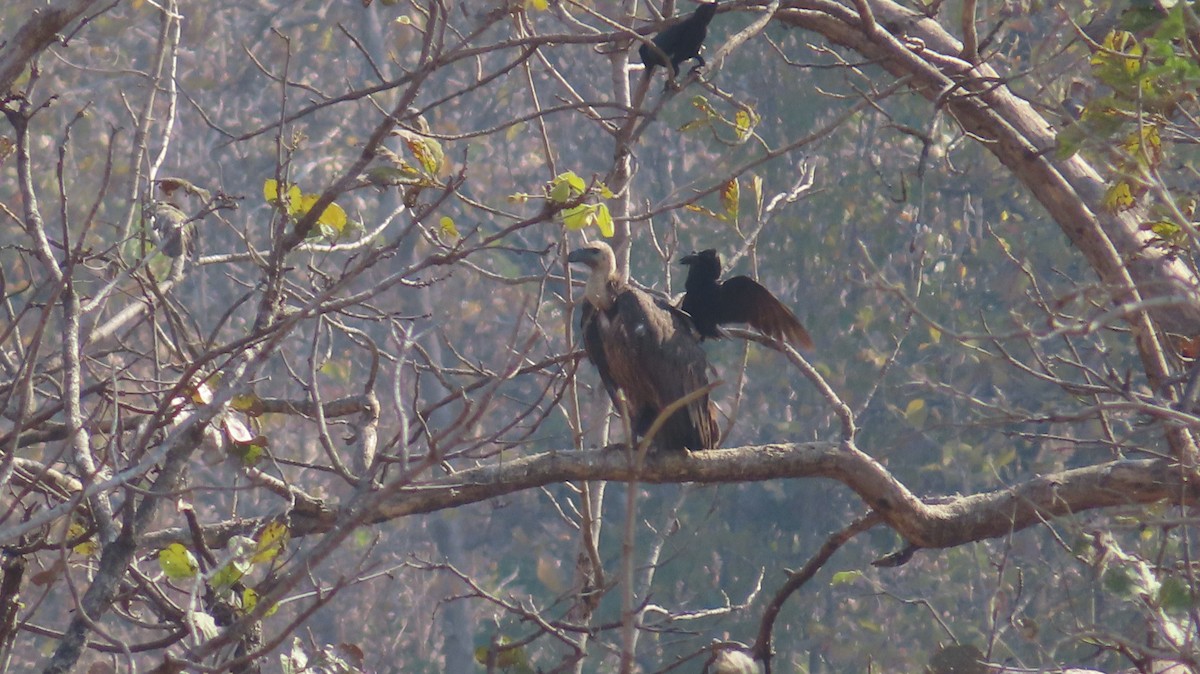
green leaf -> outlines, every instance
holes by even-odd
[[[187,579],[196,576],[198,569],[197,561],[191,552],[183,545],[179,543],[173,543],[159,551],[158,556],[159,565],[169,580],[177,580]]]
[[[589,225],[592,219],[593,211],[593,207],[586,204],[580,204],[580,205],[567,209],[562,212],[563,223],[568,230],[577,231],[582,229]]]
[[[740,202],[740,185],[738,179],[735,177],[726,182],[722,187],[720,194],[721,202],[725,212],[725,217],[730,222],[736,222],[738,214]]]
[[[734,123],[737,134],[738,142],[744,141],[749,138],[757,120],[755,116],[749,110],[739,109],[735,115],[734,119]]]
[[[586,182],[580,177],[572,171],[568,171],[558,176],[567,182],[576,195],[582,195],[586,188]]]
[[[255,553],[250,558],[251,564],[258,564],[270,561],[280,554],[286,547],[287,542],[290,537],[290,532],[286,524],[281,521],[276,520],[267,524],[255,537],[256,545]]]
[[[1131,574],[1125,569],[1117,567],[1107,569],[1103,576],[1102,582],[1106,590],[1120,597],[1125,598],[1132,596],[1135,586],[1135,581]]]
[[[244,588],[242,595],[242,604],[243,610],[247,613],[254,610],[257,605],[260,596],[257,591],[251,588]],[[275,614],[278,610],[278,605],[273,605],[264,613],[264,617],[269,617]]]
[[[861,571],[853,570],[855,571],[844,571],[835,573],[832,577],[830,583],[831,586],[836,586],[849,584],[857,580],[864,575]]]
[[[1122,180],[1107,189],[1102,202],[1107,211],[1115,213],[1132,208],[1135,202],[1131,187],[1127,181]]]
[[[241,580],[250,567],[248,562],[232,559],[221,566],[213,575],[211,579],[211,583],[214,588],[218,590],[224,590],[232,588],[234,584]]]
[[[552,204],[564,204],[572,199],[571,184],[564,173],[556,176],[550,183],[550,191],[545,196],[550,199]]]
[[[615,232],[614,222],[609,209],[606,204],[601,203],[596,206],[595,221],[602,235],[607,238],[611,238]]]
[[[337,234],[341,234],[347,224],[348,218],[343,208],[336,203],[330,203],[321,214],[318,219],[318,223],[325,226],[333,228]]]
[[[1158,592],[1158,603],[1164,610],[1175,612],[1184,612],[1190,610],[1196,603],[1188,584],[1176,577],[1168,577],[1163,580]]]
[[[230,451],[235,456],[246,466],[255,466],[260,462],[266,450],[264,445],[257,442],[253,442],[245,445],[233,445]]]
[[[495,645],[496,653],[494,662],[497,667],[504,669],[519,667],[529,661],[523,647],[503,648],[511,642],[507,637],[501,637]],[[491,646],[478,646],[474,652],[476,661],[480,664],[486,664]]]
[[[928,416],[928,411],[924,400],[919,398],[909,401],[905,408],[904,415],[905,419],[911,424],[919,428],[923,426]]]
[[[456,241],[461,237],[452,218],[448,216],[442,216],[439,221],[439,229],[440,233],[443,237],[452,241]]]
[[[94,538],[88,538],[72,547],[72,551],[83,556],[94,556],[99,549],[99,545]],[[85,534],[87,529],[82,523],[76,522],[72,522],[68,528],[67,539],[72,540],[79,538]]]

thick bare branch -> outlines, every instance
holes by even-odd
[[[925,548],[947,548],[1008,534],[1054,518],[1099,508],[1153,503],[1165,500],[1190,502],[1200,495],[1200,489],[1168,461],[1156,459],[1116,461],[1037,477],[1004,489],[928,503],[917,497],[875,460],[853,447],[834,443],[794,443],[735,448],[682,454],[648,454],[642,471],[635,470],[620,449],[546,453],[460,472],[440,480],[379,492],[368,507],[364,522],[375,523],[452,508],[550,484],[570,481],[601,480],[663,484],[691,482],[713,484],[811,477],[831,478],[848,486],[911,544]],[[294,518],[294,535],[328,533],[344,514],[338,508]],[[245,520],[236,524],[218,525],[205,531],[210,545],[222,547],[221,538],[254,529],[262,524]],[[138,540],[141,548],[155,548],[187,537],[185,529],[172,529],[152,533]]]
[[[59,39],[59,32],[69,25],[92,6],[97,4],[97,0],[70,0],[54,6],[35,9],[28,21],[13,33],[15,39],[0,54],[0,92],[7,92],[31,61],[50,45]]]

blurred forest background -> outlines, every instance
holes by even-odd
[[[705,68],[667,90],[661,68],[645,82],[636,47],[693,2],[539,0],[17,2],[0,6],[0,73],[7,123],[0,127],[0,476],[2,480],[0,642],[6,671],[652,672],[718,670],[721,648],[740,642],[774,672],[962,671],[1195,671],[1200,659],[1192,514],[1198,315],[1194,271],[1199,20],[1188,3],[1105,0],[1061,4],[1027,0],[724,1],[709,30]],[[623,430],[578,342],[579,275],[564,258],[587,237],[613,240],[638,283],[666,294],[683,291],[682,254],[715,247],[735,274],[751,274],[797,312],[817,346],[802,357],[739,338],[706,342],[727,447],[754,477],[702,475],[701,457],[648,457],[645,481],[618,478]],[[874,498],[817,459],[857,450],[930,506],[962,507],[943,540],[905,535]],[[1005,529],[968,530],[979,496],[1032,486],[1049,505]],[[154,200],[178,205],[193,245],[181,258],[162,254],[150,215]],[[1145,478],[1146,489],[1075,491],[1072,472]],[[793,594],[777,595],[838,531],[849,532]],[[541,453],[572,468],[549,479],[515,468]],[[783,606],[764,643],[760,632],[773,597]],[[769,466],[780,449],[801,457],[777,474]],[[853,529],[874,508],[883,518]]]

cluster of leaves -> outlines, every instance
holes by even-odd
[[[1188,137],[1172,133],[1183,114],[1181,104],[1191,99],[1200,83],[1200,64],[1193,53],[1200,45],[1193,44],[1187,26],[1186,9],[1181,2],[1164,14],[1153,8],[1130,11],[1123,15],[1122,29],[1109,31],[1101,44],[1095,45],[1090,61],[1092,75],[1101,86],[1078,111],[1078,119],[1062,130],[1058,137],[1059,157],[1067,158],[1082,150],[1096,151],[1107,157],[1114,167],[1114,175],[1105,195],[1104,205],[1110,212],[1120,212],[1141,205],[1155,178],[1172,138]],[[1165,244],[1180,244],[1179,213],[1155,212],[1145,227],[1155,232]],[[1182,215],[1190,219],[1195,201],[1177,200],[1183,205]],[[1067,100],[1067,106],[1084,102]]]
[[[273,179],[264,180],[263,193],[265,201],[284,213],[292,220],[299,220],[308,214],[320,198],[320,194],[305,194],[297,185],[285,183],[282,192],[277,180]],[[333,240],[339,237],[345,230],[348,220],[345,210],[336,203],[330,203],[320,214],[317,221],[317,226],[313,228],[310,237],[322,237]]]
[[[214,465],[224,460],[227,455],[237,457],[244,465],[253,466],[262,458],[269,444],[269,439],[260,432],[257,420],[263,413],[263,402],[253,393],[236,395],[227,407],[216,416],[206,435],[206,450],[210,450],[213,455],[205,457],[209,464]],[[214,392],[219,383],[220,375],[214,375],[189,391],[187,398],[175,398],[172,403],[176,411],[176,421],[180,423],[199,406],[210,404],[214,399]]]
[[[265,525],[253,538],[233,536],[228,547],[230,554],[201,580],[207,589],[211,590],[218,596],[232,601],[245,612],[253,610],[257,604],[259,596],[256,590],[243,584],[246,575],[256,566],[270,565],[285,549],[291,534],[286,524],[280,521],[272,521]],[[186,581],[200,578],[200,566],[193,552],[181,543],[173,543],[158,551],[158,563],[165,576],[171,581]],[[273,614],[277,608],[272,606],[267,615]]]
[[[615,195],[602,181],[594,180],[590,185],[572,171],[566,171],[558,175],[545,186],[545,198],[548,206],[555,210],[555,218],[569,230],[576,231],[593,226],[597,227],[604,237],[612,237],[615,231],[614,222],[609,208],[602,200],[612,199]],[[509,201],[523,202],[536,196],[518,193],[509,197]]]
[[[693,132],[705,129],[710,129],[716,139],[724,143],[739,144],[751,138],[755,128],[760,123],[761,118],[752,108],[739,106],[731,119],[722,114],[702,95],[696,95],[691,100],[692,106],[699,110],[701,115],[682,124],[678,130],[682,132]],[[725,140],[720,133],[719,129],[731,129],[734,133],[735,137],[733,141]]]
[[[739,178],[733,177],[721,185],[719,196],[722,210],[718,212],[697,204],[687,204],[686,209],[690,211],[704,214],[717,220],[731,224],[738,229],[741,200],[741,188]],[[756,213],[761,213],[763,202],[763,180],[759,175],[753,175],[749,180]],[[739,228],[738,233],[742,234]]]

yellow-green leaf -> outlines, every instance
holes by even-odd
[[[512,641],[505,637],[501,637],[496,644],[495,667],[502,669],[509,669],[517,667],[527,662],[527,658],[522,647],[503,648]],[[482,665],[486,665],[490,649],[489,646],[480,646],[475,649],[474,654],[476,661]]]
[[[566,181],[576,195],[583,194],[587,186],[585,181],[575,173],[572,171],[568,171],[557,176]]]
[[[835,586],[848,584],[862,577],[863,573],[857,570],[853,570],[851,571],[844,571],[835,573],[832,577],[830,582],[831,586]]]
[[[568,230],[576,231],[585,228],[590,222],[593,213],[592,207],[586,204],[582,204],[565,210],[562,213],[563,222]]]
[[[905,419],[914,426],[918,427],[922,427],[928,416],[928,412],[924,399],[912,399],[907,405],[904,412]]]
[[[609,209],[606,204],[601,203],[596,206],[595,221],[602,235],[607,238],[611,238],[615,232],[614,222]]]
[[[232,408],[249,416],[254,417],[261,416],[265,411],[264,403],[258,396],[252,393],[235,395],[230,404]]]
[[[1130,185],[1125,181],[1121,181],[1108,188],[1104,197],[1103,202],[1104,207],[1111,212],[1117,212],[1129,209],[1133,206],[1135,202]]]
[[[435,177],[440,172],[444,161],[444,154],[439,142],[435,139],[412,135],[405,137],[405,143],[427,174]]]
[[[198,569],[197,561],[191,552],[183,545],[179,543],[173,543],[159,551],[158,560],[160,567],[168,578],[172,580],[180,580],[194,577]]]
[[[740,203],[740,187],[738,179],[735,177],[726,182],[722,187],[720,195],[722,205],[725,211],[725,217],[731,222],[736,222]]]
[[[526,0],[525,6],[527,10],[531,8],[539,11],[546,11],[548,8],[548,0]]]
[[[299,187],[295,185],[290,185],[287,190],[284,198],[287,212],[289,216],[295,217],[303,213],[307,212],[308,208],[302,208],[303,195]]]
[[[753,127],[753,119],[749,112],[745,110],[739,109],[735,115],[735,126],[737,133],[737,137],[739,141],[743,141],[748,138]]]
[[[257,464],[261,459],[265,452],[265,444],[260,444],[259,441],[265,439],[260,436],[256,441],[243,445],[234,445],[231,449],[231,453],[238,457],[244,465],[253,466]]]
[[[260,531],[256,538],[256,545],[255,552],[249,561],[254,564],[258,564],[270,561],[280,554],[285,548],[290,535],[287,525],[277,520],[269,523]]]
[[[548,195],[549,200],[553,203],[560,204],[569,201],[571,196],[571,190],[569,184],[565,181],[556,179],[551,185]]]
[[[301,207],[302,193],[298,186],[294,185],[289,185],[283,197],[283,203],[281,203],[281,198],[279,193],[278,184],[275,179],[268,179],[264,181],[263,190],[264,198],[268,203],[277,206],[283,205],[289,216],[294,216],[301,212]]]
[[[323,211],[318,219],[318,223],[333,228],[340,234],[344,229],[347,223],[348,218],[343,208],[339,205],[335,203],[330,203]]]
[[[548,196],[552,203],[565,203],[584,194],[587,186],[585,181],[572,171],[568,171],[558,175],[551,181]]]
[[[255,590],[251,588],[245,588],[242,594],[242,604],[244,611],[249,612],[256,607],[259,600],[259,593]],[[278,609],[278,605],[274,605],[264,613],[264,617],[269,617],[275,614]]]
[[[92,556],[98,551],[99,546],[92,538],[88,538],[72,547],[72,550],[76,553],[85,556]],[[72,522],[68,529],[67,536],[68,540],[74,540],[79,538],[85,534],[87,530],[83,524],[78,522]]]
[[[761,213],[764,201],[764,182],[761,176],[756,174],[751,176],[751,188],[754,201],[754,205],[756,213]]]
[[[231,560],[220,567],[213,575],[211,579],[211,583],[213,587],[219,590],[229,589],[243,577],[249,568],[249,564],[245,562],[237,562],[237,560]]]

